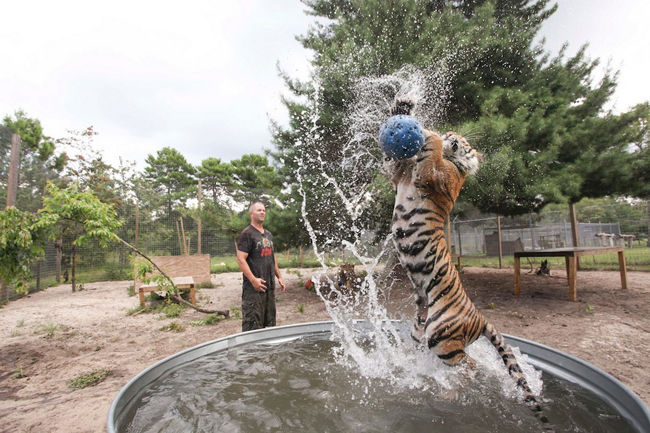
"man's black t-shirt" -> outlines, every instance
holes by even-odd
[[[251,225],[243,230],[238,240],[237,249],[248,254],[246,261],[250,268],[253,275],[266,281],[267,290],[272,290],[275,286],[275,262],[273,244],[273,238],[272,233],[265,229],[263,234]],[[244,276],[243,278],[244,282],[243,287],[249,290],[255,290],[248,279]]]

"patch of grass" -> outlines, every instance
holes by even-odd
[[[227,256],[213,257],[211,260],[211,273],[216,274],[230,272],[236,272],[241,271],[239,267],[236,260],[236,256]]]
[[[297,307],[297,311],[300,313],[304,313],[304,304],[298,304]]]
[[[277,296],[276,298],[276,302],[282,302],[283,300],[284,299],[280,296]]]
[[[105,280],[110,281],[120,281],[132,279],[132,272],[129,272],[122,269],[117,268],[110,268],[105,270]]]
[[[138,305],[128,310],[127,310],[126,314],[127,316],[131,316],[143,310],[143,308],[138,303]]]
[[[591,305],[587,304],[585,310],[588,313],[593,313],[595,310],[595,308]]]
[[[112,374],[111,370],[98,369],[100,370],[95,370],[89,373],[83,374],[75,378],[68,381],[67,384],[70,388],[75,389],[82,389],[99,384]]]
[[[217,323],[222,320],[223,320],[223,316],[220,315],[216,313],[214,313],[206,315],[205,319],[197,321],[194,321],[190,322],[191,327],[192,326],[199,326],[212,325]]]
[[[494,303],[491,302],[486,305],[487,310],[488,309],[496,309],[497,307],[498,306]]]
[[[242,317],[241,313],[241,309],[238,307],[233,307],[235,306],[231,307],[230,306],[231,315],[231,319],[236,320],[240,320]]]
[[[17,329],[13,329],[11,333],[11,337],[16,337],[20,335],[21,335],[19,331]]]
[[[24,371],[22,364],[17,368],[16,368],[13,370],[15,374],[13,376],[14,379],[19,379],[26,378],[27,376]]]
[[[16,327],[19,328],[23,327],[24,325],[24,318],[19,320],[18,319]]]
[[[205,288],[206,289],[215,288],[215,284],[210,281],[205,282],[201,283],[200,283],[196,285],[196,288],[199,289]]]
[[[134,285],[132,284],[127,287],[127,295],[130,297],[132,297],[136,295]]]
[[[176,322],[171,322],[171,323],[160,328],[160,331],[171,332],[179,333],[185,331],[185,327],[182,325]]]
[[[42,324],[37,328],[37,332],[41,332],[44,333],[46,338],[50,338],[54,336],[55,332],[58,330],[64,331],[68,329],[68,327],[64,325],[51,323],[47,322],[49,323],[43,324]]]

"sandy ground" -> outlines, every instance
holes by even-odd
[[[156,312],[127,316],[126,311],[138,305],[137,297],[127,296],[128,281],[87,284],[85,290],[72,294],[69,285],[51,288],[11,303],[0,310],[0,432],[105,432],[108,409],[117,393],[130,379],[155,362],[188,347],[240,331],[241,321],[233,318],[210,326],[191,326],[190,322],[204,319],[204,314],[188,309],[179,318],[167,319]],[[536,341],[559,349],[593,364],[617,378],[650,405],[650,273],[628,272],[628,290],[621,290],[619,272],[578,272],[578,302],[569,302],[564,271],[553,271],[552,277],[541,277],[530,274],[522,274],[522,296],[516,297],[512,295],[513,269],[464,268],[462,277],[468,292],[477,305],[501,332]],[[310,270],[283,270],[288,284],[287,292],[278,295],[278,325],[329,320],[322,301],[313,292],[305,290],[303,284],[311,275]],[[199,290],[199,305],[211,309],[240,307],[241,277],[239,273],[213,275],[216,288]],[[69,380],[98,369],[109,370],[113,373],[98,385],[79,390],[68,387]],[[407,308],[411,304],[406,290],[393,289],[388,296],[393,308]],[[177,333],[160,330],[173,321],[185,325],[185,331]],[[52,336],[46,333],[58,324]]]

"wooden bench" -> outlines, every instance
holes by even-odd
[[[189,289],[191,303],[196,306],[195,289],[195,284],[194,280],[192,276],[184,276],[182,277],[176,277],[172,278],[173,282],[179,290],[185,290]],[[158,290],[164,290],[169,287],[169,285],[163,286],[159,289],[158,284],[147,284],[139,287],[139,296],[140,304],[143,309],[145,308],[145,299],[144,294],[148,292],[153,292]]]
[[[564,257],[565,261],[569,290],[569,301],[577,301],[577,290],[576,286],[577,276],[577,270],[576,259],[582,256],[599,254],[614,253],[618,253],[619,269],[622,289],[627,289],[627,283],[626,264],[623,247],[568,247],[566,248],[560,248],[543,250],[523,251],[514,253],[514,268],[515,278],[514,291],[515,295],[520,295],[520,259],[523,257]]]

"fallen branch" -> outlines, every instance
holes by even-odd
[[[209,314],[213,314],[215,313],[223,316],[229,318],[230,310],[209,310],[198,307],[189,302],[182,299],[180,295],[178,295],[179,291],[177,287],[174,283],[172,279],[150,258],[145,254],[118,236],[116,236],[117,240],[121,241],[125,245],[145,259],[155,267],[160,273],[169,283],[173,289],[171,297],[178,302],[188,306],[202,313]]]
[[[213,314],[215,313],[224,316],[225,318],[229,318],[230,312],[229,310],[209,310],[198,307],[189,302],[188,302],[178,295],[172,295],[172,298],[178,302],[188,306],[200,312],[207,314]]]

